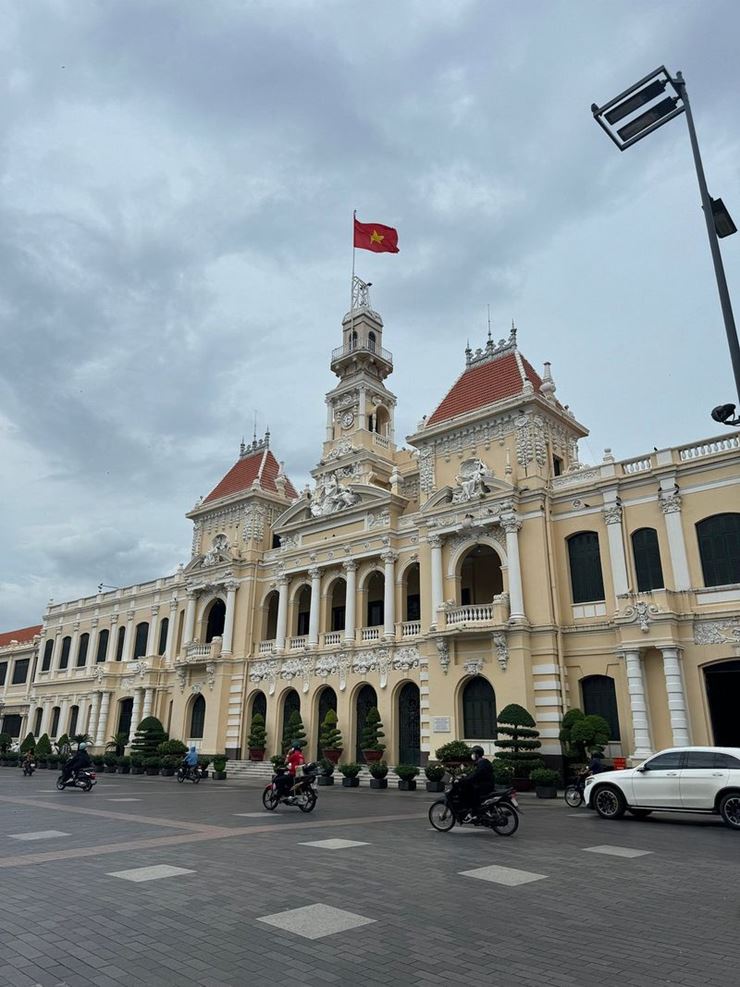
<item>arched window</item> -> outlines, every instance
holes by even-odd
[[[376,334],[371,330],[368,335],[368,348],[370,352],[376,352]]]
[[[41,729],[41,725],[43,714],[43,708],[40,707],[35,710],[33,733],[35,737],[39,736]]]
[[[418,686],[408,681],[401,689],[398,696],[398,727],[399,763],[418,765],[420,760],[420,692]]]
[[[224,601],[219,598],[213,601],[209,611],[206,629],[205,643],[209,643],[216,637],[222,637],[224,632],[226,608]]]
[[[596,532],[588,531],[571,536],[568,540],[568,547],[573,604],[599,601],[603,601],[605,597],[601,565],[598,536]]]
[[[202,739],[204,731],[204,727],[206,707],[206,701],[200,693],[195,699],[192,706],[191,714],[190,733],[189,735],[191,739]]]
[[[303,585],[300,590],[296,598],[297,607],[296,628],[296,636],[303,636],[308,635],[310,619],[311,589],[308,585]]]
[[[69,723],[67,732],[70,737],[74,737],[77,731],[77,726],[79,715],[79,707],[75,705],[70,708]]]
[[[58,733],[60,713],[60,707],[56,706],[52,709],[51,725],[49,733],[50,737],[57,737]]]
[[[265,614],[265,622],[263,632],[263,640],[270,641],[274,641],[277,636],[277,619],[279,603],[279,592],[273,589],[266,598],[263,607]]]
[[[664,584],[657,533],[653,528],[642,528],[633,532],[631,537],[636,574],[638,591],[643,592],[663,588]]]
[[[119,662],[122,660],[123,656],[126,630],[123,626],[119,628],[118,633],[116,653],[116,661]]]
[[[15,685],[25,683],[27,679],[29,670],[30,659],[26,658],[24,659],[17,659],[14,664],[11,684]]]
[[[119,716],[117,733],[124,734],[129,737],[131,733],[133,706],[133,698],[129,697],[120,701],[119,706]],[[134,724],[134,729],[139,725]]]
[[[346,584],[345,580],[340,578],[333,583],[331,591],[331,599],[330,628],[332,632],[341,631],[345,629],[346,606]]]
[[[98,645],[96,659],[96,663],[106,662],[109,639],[109,629],[104,629],[100,631],[98,639]]]
[[[267,718],[267,703],[265,693],[259,691],[254,694],[252,702],[252,710],[251,714],[253,718],[256,713],[261,714],[266,722]]]
[[[696,524],[704,582],[706,587],[740,583],[740,513],[723,513],[704,519]]]
[[[359,689],[356,699],[356,753],[355,760],[359,763],[363,763],[363,758],[361,752],[361,738],[366,725],[367,715],[370,709],[377,706],[377,695],[374,688],[369,685],[364,685]]]
[[[53,652],[54,643],[53,639],[47,639],[45,643],[41,671],[50,671]]]
[[[384,602],[385,580],[384,574],[378,571],[373,571],[368,578],[366,583],[367,603],[367,622],[366,626],[370,627],[379,626],[384,624]]]
[[[157,654],[160,656],[164,655],[166,648],[167,638],[169,626],[169,618],[167,617],[162,619],[160,626],[159,638]]]
[[[89,643],[89,633],[83,633],[80,638],[79,643],[76,666],[78,667],[84,667],[86,663],[87,654]]]
[[[583,708],[586,715],[600,715],[606,720],[610,727],[610,739],[615,742],[620,740],[620,730],[614,680],[610,676],[595,675],[586,677],[581,680],[581,688]]]
[[[142,622],[136,625],[134,650],[133,657],[138,658],[146,656],[149,627],[148,622]]]
[[[404,621],[419,621],[421,618],[420,603],[420,568],[419,563],[413,563],[404,570]]]
[[[281,732],[283,745],[287,746],[294,738],[290,736],[288,728],[291,716],[295,712],[300,712],[300,697],[298,693],[295,689],[288,689],[284,695],[282,703],[282,721]]]
[[[468,681],[464,688],[462,700],[463,706],[463,733],[465,738],[472,739],[493,739],[497,738],[495,693],[489,682],[481,676],[476,676]]]
[[[316,736],[317,742],[317,751],[320,757],[322,753],[319,741],[323,722],[329,710],[337,711],[337,699],[336,694],[333,688],[327,686],[322,689],[319,696],[318,712]]]
[[[357,348],[358,340],[358,335],[356,331],[352,331],[349,338],[349,349],[353,350]]]
[[[69,664],[69,660],[71,645],[71,636],[64,636],[62,643],[62,649],[59,667],[61,669],[67,669]]]
[[[494,596],[501,593],[503,589],[503,580],[500,557],[490,546],[483,544],[476,544],[470,548],[465,555],[460,568],[460,605],[465,606],[476,604],[491,604]]]

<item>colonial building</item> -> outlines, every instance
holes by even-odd
[[[89,732],[98,746],[153,712],[174,737],[241,758],[253,712],[266,714],[269,754],[279,749],[290,712],[300,709],[314,756],[320,722],[329,708],[337,709],[346,759],[357,758],[360,732],[369,707],[377,705],[383,718],[388,762],[423,762],[441,743],[461,737],[492,749],[498,709],[517,701],[535,715],[546,755],[559,755],[558,729],[564,711],[575,706],[604,715],[612,727],[611,753],[638,759],[660,747],[696,743],[740,744],[740,441],[736,432],[615,462],[608,449],[599,465],[580,464],[577,443],[588,431],[558,398],[549,363],[540,375],[518,349],[516,334],[471,351],[449,391],[402,445],[395,435],[396,396],[387,387],[394,359],[384,345],[382,319],[369,303],[367,286],[357,281],[353,308],[343,319],[341,343],[330,357],[337,384],[326,396],[326,435],[310,488],[296,492],[265,438],[242,447],[237,461],[208,496],[187,514],[193,524],[191,560],[174,574],[154,581],[48,607],[42,626],[0,649],[0,663],[13,666],[0,687],[7,727],[38,733]],[[26,675],[17,671],[20,653],[33,657]]]

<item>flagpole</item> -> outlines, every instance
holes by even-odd
[[[355,235],[356,210],[353,210],[353,218],[352,241],[353,246],[352,257],[352,270],[351,287],[350,308],[350,312],[352,312],[353,297],[355,273],[355,258],[356,254]]]

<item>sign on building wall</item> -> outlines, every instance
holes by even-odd
[[[449,733],[451,729],[451,717],[432,717],[432,729],[433,733]]]

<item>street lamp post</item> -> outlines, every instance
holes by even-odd
[[[721,199],[713,200],[709,195],[685,81],[680,70],[673,79],[663,65],[599,108],[595,103],[591,108],[595,119],[619,148],[624,150],[681,113],[685,112],[714,268],[738,397],[740,402],[740,347],[728,288],[719,246],[718,239],[736,233],[736,228]],[[740,416],[734,417],[735,405],[722,405],[713,410],[712,417],[719,422],[730,425],[740,424]],[[675,96],[664,96],[668,85],[675,91]],[[620,127],[615,125],[628,117],[632,118]]]

